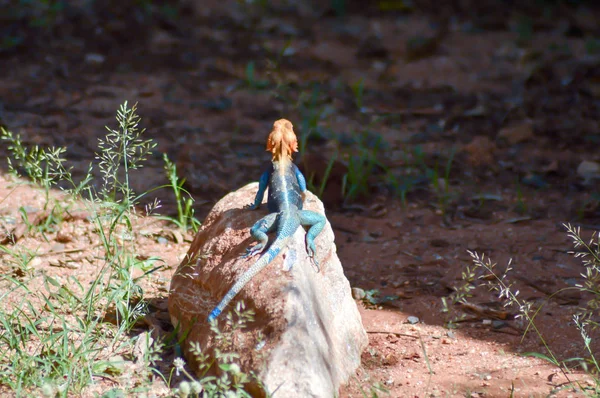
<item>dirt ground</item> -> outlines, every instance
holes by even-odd
[[[114,114],[124,99],[137,104],[147,136],[159,144],[145,167],[133,174],[132,184],[139,193],[166,183],[161,153],[173,158],[195,199],[200,220],[221,196],[257,179],[268,158],[263,145],[273,121],[283,116],[293,122],[298,136],[310,135],[298,162],[319,187],[331,157],[338,153],[322,196],[334,231],[340,258],[352,286],[392,298],[381,303],[359,302],[369,343],[358,372],[342,390],[341,397],[358,397],[380,384],[394,397],[577,397],[584,393],[569,386],[564,374],[543,360],[520,355],[525,352],[547,353],[539,337],[515,317],[517,309],[507,308],[508,319],[452,306],[450,314],[443,312],[442,298],[450,296],[471,260],[467,250],[490,256],[502,271],[512,258],[510,278],[522,298],[542,307],[535,322],[553,353],[561,360],[586,355],[572,316],[590,297],[569,291],[550,297],[561,289],[581,283],[582,264],[569,253],[573,246],[562,224],[568,222],[581,226],[586,238],[600,228],[599,190],[600,156],[595,146],[600,138],[600,10],[590,2],[543,2],[530,6],[508,7],[505,2],[487,0],[437,3],[417,0],[410,2],[345,1],[345,11],[309,2],[181,2],[178,16],[162,13],[143,18],[123,5],[110,15],[110,1],[87,22],[67,18],[51,31],[26,34],[23,45],[0,51],[0,124],[21,135],[24,144],[67,146],[69,163],[81,178],[108,126],[115,127]],[[24,234],[15,245],[43,253],[34,264],[39,275],[90,277],[84,265],[94,249],[89,223],[75,215],[45,240]],[[165,302],[170,276],[189,246],[191,234],[178,236],[175,227],[149,218],[140,224],[138,251],[159,256],[168,264],[146,288],[161,328],[170,330]],[[0,210],[4,229],[16,227],[21,205],[33,214],[42,207],[42,193],[28,185],[14,185],[5,165],[1,163]],[[350,173],[357,159],[366,172],[355,197],[345,200],[341,191],[345,174]],[[502,307],[497,294],[480,285],[468,301],[484,309]],[[161,189],[146,200],[161,199],[163,213],[174,213],[173,193]],[[568,376],[586,388],[593,386],[592,378],[576,370]],[[450,330],[446,323],[463,312],[469,315]],[[11,33],[30,32],[16,22]],[[9,154],[3,143],[0,154]]]

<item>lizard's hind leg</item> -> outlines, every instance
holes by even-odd
[[[322,215],[318,213],[312,211],[306,210],[299,211],[299,216],[301,225],[309,228],[306,234],[306,249],[309,256],[314,262],[317,267],[318,272],[320,267],[316,258],[316,248],[314,240],[320,233],[323,229],[326,222],[326,218]]]
[[[246,253],[243,257],[248,257],[253,255],[257,253],[263,249],[268,242],[268,237],[267,233],[272,231],[274,229],[277,213],[272,213],[257,221],[250,230],[251,237],[258,242],[255,246],[247,248]]]

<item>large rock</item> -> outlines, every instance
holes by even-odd
[[[219,318],[220,324],[238,300],[242,300],[256,312],[255,320],[249,327],[234,335],[233,350],[241,355],[240,364],[244,371],[254,370],[258,374],[267,391],[281,397],[336,397],[339,386],[347,381],[359,365],[361,354],[368,342],[356,305],[351,296],[350,286],[337,256],[332,227],[328,223],[316,240],[320,273],[307,256],[303,229],[299,228],[284,250],[242,290]],[[209,214],[172,279],[168,305],[172,322],[182,336],[186,336],[182,346],[189,363],[196,363],[189,351],[191,342],[199,342],[204,352],[210,352],[216,342],[206,320],[208,315],[237,279],[258,257],[240,258],[252,241],[249,230],[253,223],[266,214],[266,204],[256,211],[246,210],[242,207],[252,202],[259,186],[256,182],[226,196],[218,202]],[[307,192],[304,208],[324,214],[323,204],[312,194]],[[257,335],[263,334],[266,345],[257,351]]]

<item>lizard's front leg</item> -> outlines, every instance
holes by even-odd
[[[253,255],[257,253],[263,249],[268,242],[268,237],[267,233],[272,231],[274,229],[277,213],[272,213],[257,221],[250,230],[250,233],[254,240],[258,242],[255,246],[247,248],[246,253],[243,257],[248,257]]]
[[[254,210],[259,208],[262,202],[264,195],[269,183],[270,175],[269,171],[265,171],[261,176],[259,183],[259,187],[255,198],[254,203],[246,205],[244,208]]]
[[[306,234],[306,249],[309,256],[313,260],[319,272],[319,266],[318,262],[316,258],[316,248],[314,240],[320,233],[323,229],[326,223],[326,218],[322,215],[318,213],[312,211],[306,210],[299,211],[299,216],[301,225],[309,228]]]

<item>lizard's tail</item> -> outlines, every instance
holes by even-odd
[[[281,237],[277,237],[269,247],[267,251],[248,269],[232,287],[221,301],[212,311],[208,317],[209,322],[213,320],[220,315],[223,310],[230,302],[243,288],[249,281],[272,261],[280,252],[285,246],[287,242],[292,236],[283,236]],[[297,227],[292,230],[297,230]]]

